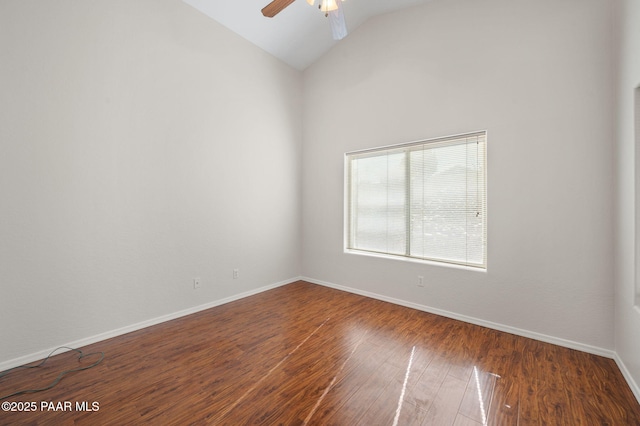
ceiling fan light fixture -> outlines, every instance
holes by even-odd
[[[338,4],[337,6],[336,0],[321,0],[321,3],[320,8],[322,12],[329,12],[334,11],[338,9]]]
[[[319,8],[329,20],[334,40],[340,40],[347,36],[348,33],[342,8],[339,2],[344,2],[346,0],[319,0]],[[262,9],[262,14],[266,17],[272,18],[275,16],[288,6],[292,4],[295,0],[271,0],[271,2]],[[316,4],[315,0],[306,0],[308,4],[312,5]]]

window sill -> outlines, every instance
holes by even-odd
[[[414,263],[432,266],[442,267],[476,272],[487,273],[487,267],[477,267],[445,262],[441,262],[401,256],[388,255],[381,253],[370,252],[348,249],[344,249],[344,254],[356,255],[360,256],[377,258],[396,261]]]

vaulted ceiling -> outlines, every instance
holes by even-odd
[[[271,0],[182,0],[251,42],[297,69],[304,70],[338,42],[333,40],[328,20],[323,13],[303,0],[297,0],[274,18],[265,18],[260,11]],[[350,33],[371,17],[427,2],[430,0],[346,0],[343,4],[347,26]]]

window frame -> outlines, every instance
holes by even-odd
[[[347,253],[432,264],[448,266],[454,266],[486,271],[487,267],[488,236],[487,231],[487,202],[488,198],[487,187],[487,146],[488,134],[486,130],[472,132],[428,139],[355,151],[351,151],[344,154],[344,252]],[[398,254],[381,251],[354,248],[352,242],[353,237],[352,226],[352,161],[359,158],[372,157],[379,153],[383,155],[390,151],[402,151],[407,158],[411,157],[409,152],[414,151],[423,146],[431,149],[462,144],[467,145],[474,142],[467,141],[474,138],[478,142],[483,144],[482,154],[476,159],[482,168],[482,176],[481,180],[483,199],[481,208],[482,220],[482,262],[461,261],[434,257],[423,257],[411,255],[411,197],[408,195],[404,202],[405,218],[406,224],[404,233],[406,248],[404,254]],[[407,178],[404,185],[405,193],[410,194],[412,186]],[[405,173],[408,177],[411,171],[409,165],[405,163]]]
[[[632,301],[636,309],[640,310],[640,84],[633,88],[633,121],[634,159],[634,222],[635,226],[634,239],[634,272],[633,295]]]

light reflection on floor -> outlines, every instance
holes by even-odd
[[[390,383],[380,382],[384,386],[374,404],[383,405],[382,400],[390,398],[390,394],[396,394],[396,405],[392,425],[409,424],[435,424],[446,417],[453,419],[449,424],[464,425],[486,425],[490,423],[489,415],[491,404],[495,402],[496,381],[501,378],[498,374],[485,371],[478,365],[470,365],[452,360],[445,360],[425,345],[414,345],[402,351],[408,354],[404,362],[391,356],[384,362],[394,364],[398,367],[403,364],[402,369],[398,368],[396,379]],[[305,422],[310,425],[313,414],[345,368],[361,369],[364,375],[368,371],[372,374],[380,369],[380,356],[369,356],[366,352],[373,349],[384,352],[386,347],[400,347],[405,346],[398,336],[384,330],[368,328],[365,323],[346,327],[343,335],[345,348],[351,348],[351,352],[336,374]],[[457,396],[457,404],[450,404],[453,395]],[[503,410],[512,408],[506,403]],[[347,366],[348,362],[354,365]]]
[[[398,402],[398,405],[394,419],[393,426],[397,426],[401,412],[402,407],[404,400],[405,395],[408,381],[415,352],[415,346],[413,346],[410,357],[408,362],[405,376],[402,388]]]

